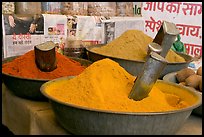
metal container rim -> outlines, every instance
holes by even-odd
[[[187,111],[193,110],[195,108],[201,105],[202,101],[202,94],[199,94],[198,92],[188,88],[184,87],[181,87],[191,92],[191,94],[192,94],[198,98],[196,103],[195,103],[192,105],[185,108],[184,108],[177,110],[168,111],[162,112],[129,112],[115,111],[111,111],[98,109],[90,108],[82,106],[80,106],[73,104],[68,103],[58,100],[55,98],[48,95],[45,91],[46,86],[53,82],[62,80],[74,78],[76,76],[70,76],[66,77],[63,77],[51,80],[43,84],[42,85],[40,88],[41,93],[51,101],[55,102],[61,105],[67,106],[68,107],[72,107],[78,109],[80,109],[86,111],[90,111],[100,113],[112,114],[123,115],[144,115],[148,116],[153,115],[163,115],[175,113]],[[171,82],[160,80],[158,79],[159,82],[164,82],[175,86],[180,87],[182,86]]]
[[[122,60],[126,61],[130,61],[144,63],[145,61],[138,60],[128,59],[127,59],[116,57],[111,56],[103,54],[100,54],[96,52],[91,50],[93,48],[95,48],[105,46],[105,44],[96,44],[98,45],[94,45],[85,47],[85,48],[88,52],[93,53],[99,55],[105,56],[109,58],[113,58]],[[175,51],[174,51],[176,54],[184,56],[188,56],[190,59],[184,62],[168,62],[167,64],[171,65],[180,64],[184,64],[189,63],[193,61],[193,57],[187,54]]]
[[[4,75],[10,77],[17,78],[23,80],[33,81],[46,82],[50,80],[53,80],[51,79],[40,79],[28,78],[24,77],[16,76],[6,73],[2,71],[2,75]],[[20,56],[13,56],[11,57],[6,58],[2,61],[2,65],[7,62],[9,62],[14,59]],[[92,62],[88,60],[80,58],[74,57],[72,57],[64,56],[67,57],[78,62],[77,60],[86,61],[86,62],[91,64]]]

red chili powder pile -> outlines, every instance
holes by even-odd
[[[15,76],[19,76],[25,78],[44,79],[49,80],[65,76],[75,76],[80,74],[86,68],[83,66],[78,62],[56,52],[57,66],[58,67],[54,70],[50,72],[44,72],[42,71],[36,66],[35,61],[35,57],[34,50],[32,50],[19,57],[10,62],[8,62],[2,65],[2,72]]]

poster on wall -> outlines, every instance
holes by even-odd
[[[39,44],[41,40],[41,36],[43,36],[44,32],[44,28],[43,17],[40,15],[36,16],[22,16],[13,14],[11,15],[2,15],[3,41],[3,48],[4,58],[10,57],[13,56],[17,56],[22,54],[32,49],[33,49],[33,45],[35,45]]]
[[[67,37],[67,17],[64,15],[48,14],[43,14],[44,20],[44,35],[42,39],[41,38],[41,43],[48,41],[53,41],[55,44],[59,53],[63,54],[66,41]]]
[[[101,44],[102,42],[102,37],[103,33],[102,30],[103,26],[102,25],[102,18],[104,17],[100,16],[77,16],[77,24],[76,35],[77,39],[79,39],[83,41],[84,46],[89,46],[97,44]]]
[[[145,33],[153,38],[154,38],[162,24],[163,20],[174,23],[176,25],[180,32],[181,40],[186,48],[187,55],[188,54],[194,56],[202,56],[202,2],[143,2],[142,9],[142,16],[144,17],[145,23]]]
[[[66,16],[61,17],[60,15],[47,15],[43,14],[37,15],[18,15],[14,14],[10,15],[6,15],[2,14],[3,44],[3,58],[22,55],[23,54],[29,51],[34,49],[34,46],[50,40],[54,42],[59,49],[64,46],[65,40],[67,36],[67,21]]]

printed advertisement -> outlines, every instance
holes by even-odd
[[[119,37],[121,34],[128,30],[135,29],[139,30],[144,31],[144,21],[143,17],[119,17],[121,18],[116,17],[112,17],[110,20],[115,22],[115,38]]]
[[[103,33],[102,28],[102,20],[103,20],[101,16],[77,16],[77,26],[76,35],[77,39],[78,39],[82,40],[85,46],[90,46],[94,44],[101,44],[102,42],[102,37]]]
[[[144,30],[144,21],[142,17],[136,18],[138,17],[114,17],[106,18],[102,16],[77,16],[76,40],[77,39],[83,40],[83,41],[85,44],[87,46],[95,44],[104,44],[109,42],[121,35],[124,32],[129,29],[133,29]]]
[[[142,9],[142,16],[144,17],[145,23],[145,33],[153,38],[154,38],[162,24],[162,21],[165,20],[169,22],[175,23],[175,24],[180,31],[181,40],[186,48],[187,54],[194,56],[202,56],[202,2],[143,2]]]
[[[44,20],[44,37],[42,39],[41,43],[48,41],[53,41],[55,44],[59,53],[63,54],[64,49],[66,41],[67,35],[67,17],[64,15],[47,14],[43,14]]]
[[[8,57],[21,55],[30,50],[33,49],[33,46],[39,44],[41,41],[41,37],[42,37],[44,33],[43,18],[41,15],[37,16],[18,16],[14,14],[10,15],[2,15],[2,19],[3,37],[3,42],[4,58]]]
[[[66,16],[60,15],[49,15],[45,14],[37,15],[30,16],[32,15],[18,15],[14,14],[10,15],[3,15],[2,13],[2,17],[3,39],[3,52],[4,58],[21,55],[29,51],[30,50],[34,49],[34,46],[50,40],[56,43],[57,48],[58,46],[59,52],[63,52],[63,49],[67,35],[67,20]]]

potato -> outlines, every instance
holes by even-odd
[[[195,75],[192,75],[185,79],[186,86],[189,86],[194,88],[197,89],[199,88],[199,81],[202,80],[202,76],[194,74]]]
[[[202,76],[202,66],[200,66],[197,70],[196,74]]]
[[[176,78],[180,84],[180,82],[184,82],[186,78],[190,76],[195,74],[195,71],[189,68],[185,68],[183,69],[182,69],[176,73]]]
[[[199,89],[201,93],[202,91],[202,78],[199,82]]]

